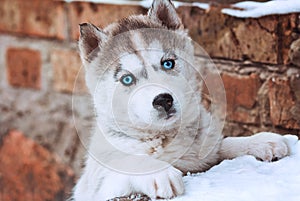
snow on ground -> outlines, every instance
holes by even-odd
[[[226,160],[206,172],[184,177],[184,181],[186,188],[185,194],[172,200],[173,201],[300,201],[300,143],[295,136],[285,136],[288,138],[292,148],[292,152],[291,156],[286,157],[278,161],[270,163],[258,161],[253,156],[245,156],[230,160]]]
[[[234,7],[239,8],[244,10],[230,9],[222,9],[222,13],[230,15],[237,17],[246,18],[250,17],[252,18],[256,18],[268,15],[277,14],[284,14],[291,13],[300,12],[300,0],[272,0],[274,1],[262,2],[246,1],[237,3],[233,5]]]

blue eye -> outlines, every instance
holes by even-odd
[[[163,69],[165,70],[169,70],[173,69],[175,65],[175,61],[172,59],[163,61],[162,62],[161,64]]]
[[[128,86],[132,85],[135,81],[135,79],[133,75],[129,74],[125,75],[123,75],[120,80],[121,81],[123,85]]]

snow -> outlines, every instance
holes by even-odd
[[[205,9],[206,10],[210,8],[210,5],[206,3],[203,3],[193,2],[192,5],[193,6],[201,8],[201,9]]]
[[[290,146],[292,147],[292,151],[291,155],[278,161],[269,163],[256,160],[253,156],[245,156],[230,160],[226,160],[206,172],[185,176],[184,179],[186,190],[185,194],[172,200],[173,201],[257,201],[300,201],[300,143],[295,136],[288,135],[284,137],[289,138]]]
[[[245,1],[237,3],[232,5],[232,8],[226,8],[222,9],[222,13],[233,16],[243,18],[256,18],[268,15],[277,14],[300,13],[300,0],[273,0],[271,1],[265,2]],[[67,2],[78,1],[84,1],[98,3],[116,4],[123,5],[139,5],[146,8],[150,8],[151,4],[152,4],[153,0],[144,0],[140,1],[126,0],[63,0]],[[181,6],[194,6],[206,10],[210,8],[210,5],[207,3],[201,3],[197,2],[189,3],[177,1],[172,1],[175,7],[177,8]]]
[[[244,18],[256,18],[268,15],[277,14],[284,14],[300,12],[300,0],[272,0],[274,1],[262,2],[246,1],[237,3],[232,6],[236,8],[242,9],[243,10],[233,9],[222,9],[222,13],[237,17]]]

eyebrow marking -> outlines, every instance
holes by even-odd
[[[131,37],[131,41],[132,45],[135,50],[134,52],[136,56],[137,56],[141,63],[142,67],[140,74],[143,77],[147,79],[148,78],[148,74],[146,68],[146,64],[147,66],[145,59],[142,54],[143,49],[144,50],[148,50],[146,49],[146,45],[147,45],[145,41],[139,32],[133,32]]]
[[[115,80],[118,81],[117,75],[121,72],[122,68],[121,69],[121,65],[120,62],[116,68],[115,67],[114,76]]]
[[[157,71],[158,71],[159,67],[157,67],[157,66],[153,64],[154,65],[151,65],[154,70]]]
[[[140,74],[142,74],[140,75],[146,79],[148,79],[148,75],[147,71],[145,67],[143,67],[143,68]]]

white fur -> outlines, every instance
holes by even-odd
[[[261,160],[266,161],[271,161],[274,159],[280,159],[290,154],[290,150],[288,140],[284,137],[280,135],[268,132],[264,132],[248,137],[229,137],[223,140],[220,152],[224,158],[233,158],[244,155],[252,155]]]
[[[123,56],[121,56],[120,61],[122,69],[124,69],[130,72],[135,73],[139,72],[139,70],[143,67],[141,62],[139,58],[138,58],[136,54],[126,54]]]

